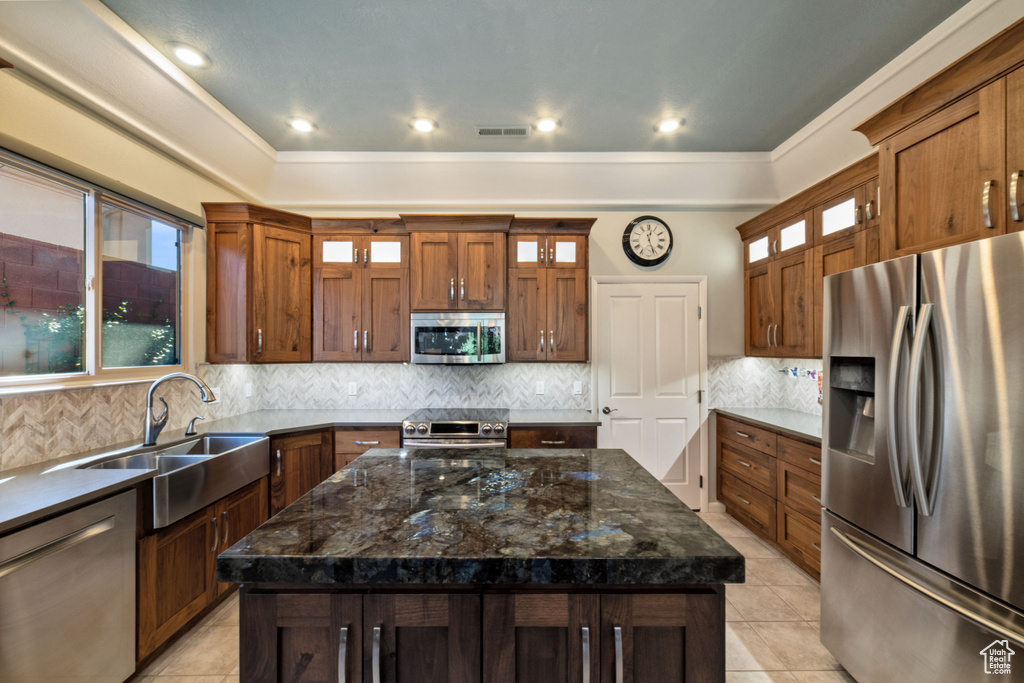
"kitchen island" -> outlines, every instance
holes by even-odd
[[[532,681],[722,681],[725,667],[725,584],[744,581],[744,558],[622,450],[417,450],[383,449],[368,452],[218,556],[218,579],[242,583],[240,672],[243,681]]]

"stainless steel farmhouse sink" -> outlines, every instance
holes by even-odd
[[[79,469],[156,469],[156,476],[142,485],[145,509],[152,508],[152,527],[157,528],[167,526],[210,504],[269,473],[269,438],[254,436],[206,436],[159,447],[139,447],[128,452],[120,451],[116,457],[84,465]]]

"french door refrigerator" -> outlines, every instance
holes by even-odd
[[[991,679],[989,673],[1002,673],[1000,680],[1024,680],[1024,232],[893,260],[826,277],[824,288],[824,353],[823,496],[821,592],[821,641],[860,683],[880,681],[957,682]]]

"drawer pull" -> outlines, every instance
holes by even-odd
[[[751,505],[751,502],[737,495],[736,498],[740,501],[744,503],[744,504]]]
[[[812,495],[811,498],[819,504],[823,504],[822,500],[817,496]]]
[[[749,439],[753,438],[752,436],[746,433],[736,431],[735,434],[738,436]]]
[[[819,544],[815,543],[812,542],[812,546],[817,550],[820,552],[821,550],[821,548]]]
[[[222,512],[222,517],[224,524],[224,535],[223,542],[228,545],[229,542],[229,537],[230,531],[228,513],[226,510]]]
[[[750,468],[751,466],[751,464],[741,460],[737,460],[738,464],[742,465],[742,466]]]
[[[615,683],[624,683],[624,659],[623,652],[622,629],[618,626],[614,626],[614,650],[615,654],[614,658],[615,664]]]
[[[279,477],[281,476],[282,468],[282,456],[281,451],[279,448],[276,452],[276,476]]]
[[[809,458],[810,461],[814,464],[820,466],[822,464],[820,460],[813,458]]]
[[[591,683],[590,666],[590,636],[588,627],[581,627],[582,651],[582,675],[583,683]]]
[[[355,445],[379,445],[381,441],[362,441],[356,440],[358,441],[354,441]]]
[[[567,441],[565,440],[552,441],[542,440],[541,443],[545,445],[562,445],[567,443]]]
[[[347,626],[340,628],[340,635],[338,657],[338,683],[346,683],[347,644],[348,630]]]
[[[214,527],[214,535],[215,533],[213,544],[209,551],[216,552],[219,542],[220,536],[218,519],[215,515],[211,520]]]
[[[372,650],[371,669],[372,683],[381,683],[380,666],[381,629],[382,627],[378,626],[373,628],[372,637]]]

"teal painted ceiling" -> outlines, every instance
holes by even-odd
[[[772,150],[966,3],[959,0],[106,0],[105,4],[157,48],[170,56],[172,41],[193,45],[213,61],[207,68],[183,67],[199,84],[279,151],[502,151],[617,152],[636,151],[747,152]],[[532,124],[545,115],[562,123],[552,135],[533,132],[525,139],[479,138],[475,125]],[[685,126],[673,135],[655,133],[654,125],[664,117],[685,118]],[[285,125],[289,117],[307,117],[319,126],[313,134],[301,135]],[[416,115],[436,120],[439,129],[423,136],[408,125]]]

